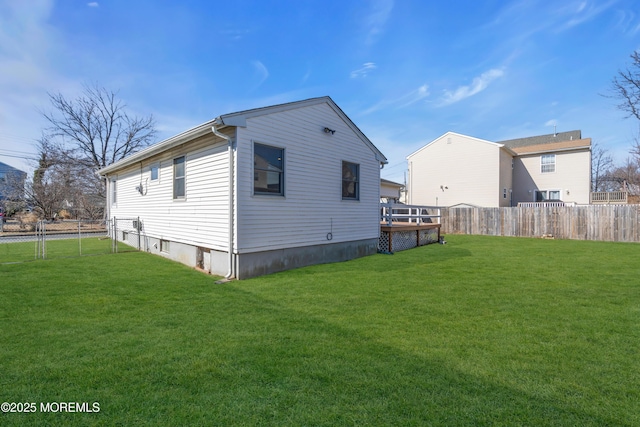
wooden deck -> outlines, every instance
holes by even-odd
[[[413,223],[402,223],[396,222],[389,225],[388,222],[381,222],[380,227],[379,250],[383,252],[393,253],[394,252],[434,243],[438,243],[440,239],[440,231],[441,225],[437,223],[423,223],[419,224]]]

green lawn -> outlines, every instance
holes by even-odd
[[[112,240],[104,237],[89,237],[80,239],[76,238],[60,240],[52,239],[56,236],[49,236],[45,248],[45,257],[49,259],[67,257],[74,257],[88,255],[107,254],[112,252]],[[26,241],[29,238],[33,239],[33,236],[21,236],[25,241],[16,243],[8,243],[0,242],[0,264],[7,263],[31,261],[42,258],[42,248],[37,241]],[[131,250],[132,248],[119,241],[117,242],[119,250]]]
[[[238,282],[217,285],[214,278],[144,252],[49,260],[0,266],[0,402],[48,402],[99,402],[100,413],[0,413],[0,425],[248,425],[379,425],[640,426],[640,245],[630,244],[470,236],[447,236],[447,245],[431,245],[390,255],[377,255],[348,262],[311,267]]]

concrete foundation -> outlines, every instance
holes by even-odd
[[[378,239],[374,239],[300,247],[236,255],[236,278],[243,279],[311,265],[344,261],[377,253]]]
[[[378,248],[378,238],[364,240],[281,249],[254,253],[234,254],[233,263],[236,279],[245,279],[262,275],[311,265],[344,261],[375,254]],[[159,255],[215,275],[225,276],[228,272],[228,257],[226,252],[200,247],[173,241],[161,243],[160,239],[144,236],[141,243],[141,249],[154,254]]]

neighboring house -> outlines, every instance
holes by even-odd
[[[401,201],[402,197],[402,193],[404,189],[405,185],[399,183],[384,179],[380,179],[380,198],[381,202],[389,203],[387,202],[397,203]]]
[[[24,193],[20,194],[16,194],[16,189],[24,185],[27,174],[24,172],[7,164],[0,162],[0,200],[4,200],[10,197],[16,197],[20,198],[24,197]]]
[[[345,260],[376,253],[379,230],[380,169],[388,160],[328,96],[279,105],[226,114],[145,149],[101,170],[108,183],[108,217],[139,217],[146,250],[213,273],[241,279],[307,265]]]
[[[417,205],[502,207],[515,206],[520,202],[530,202],[550,200],[559,200],[581,204],[589,204],[591,157],[591,139],[581,139],[581,131],[568,132],[497,142],[493,142],[451,132],[446,133],[407,157],[409,170],[408,203]]]

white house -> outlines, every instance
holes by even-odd
[[[141,235],[146,250],[205,270],[211,273],[241,279],[307,265],[345,260],[376,253],[379,233],[380,169],[388,160],[328,96],[284,104],[226,114],[147,148],[101,170],[100,174],[107,178],[109,218],[140,217]]]
[[[448,132],[407,157],[408,163],[408,205],[451,206],[461,204],[479,206],[510,206],[510,198],[504,198],[500,188],[512,188],[511,160],[515,154],[501,144],[451,132]]]
[[[494,142],[452,132],[448,132],[408,156],[409,181],[408,186],[408,203],[420,205],[502,207],[516,206],[520,202],[555,200],[580,204],[588,204],[590,195],[591,139],[582,139],[580,130],[498,142]]]
[[[403,194],[402,194],[405,186],[403,184],[381,178],[380,183],[380,196],[381,202],[385,203],[390,202],[397,203],[401,201]]]

